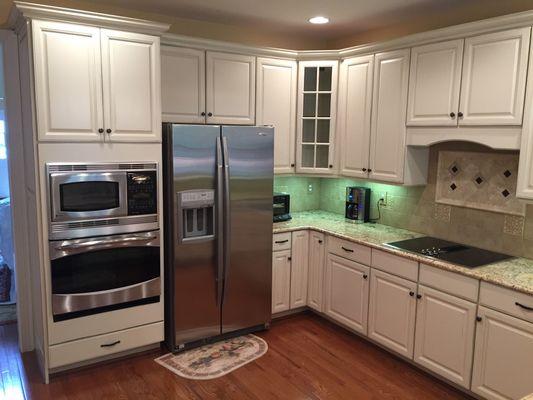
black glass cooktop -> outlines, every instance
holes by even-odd
[[[421,237],[395,242],[387,243],[388,246],[416,253],[466,267],[473,268],[504,260],[512,258],[512,256],[507,255],[473,247],[463,245],[432,237]]]

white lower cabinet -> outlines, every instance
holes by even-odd
[[[418,292],[419,300],[417,310],[414,361],[451,381],[468,389],[470,386],[476,313],[476,304],[421,285],[419,285]]]
[[[484,307],[480,305],[478,313],[479,321],[477,325],[475,352],[471,391],[485,398],[501,400],[506,399],[519,399],[533,392],[533,324],[527,322]]]
[[[369,287],[368,280],[370,273],[370,268],[358,263],[332,254],[328,254],[327,258],[325,282],[325,314],[339,322],[363,334],[367,334],[368,300]]]
[[[307,302],[308,270],[309,231],[305,230],[292,233],[291,271],[290,286],[290,309],[306,306]]]
[[[372,268],[370,288],[370,299],[368,325],[368,336],[375,341],[408,358],[413,358],[416,303],[415,297],[417,284]]]
[[[325,235],[319,232],[311,231],[309,235],[309,254],[308,277],[308,286],[307,303],[309,307],[319,312],[323,312],[323,291],[325,259]]]
[[[272,276],[272,312],[273,314],[289,310],[290,308],[290,297],[291,265],[291,255],[290,250],[285,250],[281,251],[277,251],[273,253]]]

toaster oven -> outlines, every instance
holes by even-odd
[[[286,221],[291,219],[290,208],[290,195],[286,193],[274,193],[273,200],[273,222],[279,222]]]

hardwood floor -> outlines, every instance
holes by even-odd
[[[181,378],[152,361],[163,351],[157,351],[123,360],[66,373],[53,377],[49,385],[42,384],[33,357],[25,354],[22,358],[17,350],[15,325],[0,326],[0,399],[12,400],[25,399],[83,400],[118,399],[302,399],[440,399],[469,399],[469,397],[372,344],[313,314],[300,314],[273,323],[270,330],[259,334],[268,342],[269,350],[263,357],[221,378],[205,381],[192,381]]]

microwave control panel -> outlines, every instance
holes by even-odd
[[[157,214],[157,171],[144,171],[142,172],[128,172],[127,177],[128,210],[128,215],[138,215]]]

